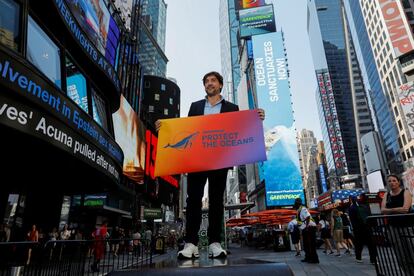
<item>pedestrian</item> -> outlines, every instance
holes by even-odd
[[[303,244],[305,253],[305,257],[301,262],[315,263],[319,263],[319,259],[316,250],[316,224],[311,216],[311,215],[307,208],[303,206],[301,197],[295,199],[294,207],[297,211],[296,219],[297,219],[300,228],[302,232]]]
[[[245,244],[246,239],[246,235],[245,230],[241,227],[239,230],[239,234],[240,248],[242,248]]]
[[[369,211],[367,206],[359,204],[356,196],[351,196],[350,199],[351,205],[349,208],[349,215],[353,230],[354,236],[355,246],[355,250],[356,262],[362,263],[362,254],[363,246],[367,245],[369,251],[370,261],[373,264],[375,264],[376,255],[375,246],[370,233],[369,226],[367,223],[367,218],[369,215]]]
[[[332,238],[331,233],[330,225],[328,221],[326,220],[326,216],[325,214],[321,214],[319,224],[318,222],[318,227],[321,234],[321,238],[324,242],[324,249],[323,253],[328,254],[328,249],[329,251],[329,255],[333,254],[332,246],[330,240]]]
[[[412,238],[413,216],[399,216],[397,217],[391,217],[388,219],[389,223],[388,228],[386,228],[387,232],[390,236],[389,238],[395,253],[397,261],[402,269],[410,276],[414,270],[414,250],[412,246]],[[399,215],[410,213],[412,206],[412,197],[410,192],[402,187],[400,179],[395,175],[391,174],[387,176],[388,186],[388,192],[385,193],[381,206],[382,213],[386,215]]]
[[[178,258],[186,258],[199,257],[198,246],[198,233],[201,221],[201,210],[204,188],[207,178],[209,183],[209,200],[208,229],[207,234],[209,241],[208,253],[210,258],[223,257],[227,257],[227,252],[220,246],[223,221],[224,206],[223,197],[226,185],[226,181],[229,167],[215,170],[201,172],[189,173],[187,180],[187,203],[185,248],[177,253]],[[206,74],[203,78],[203,85],[207,94],[205,99],[192,103],[189,112],[188,116],[195,116],[238,111],[240,107],[225,100],[220,94],[223,87],[223,77],[218,73],[213,71]],[[260,118],[264,121],[264,111],[259,108],[258,113]],[[156,121],[156,125],[157,131],[161,125],[160,121]]]
[[[111,249],[115,257],[118,256],[119,247],[121,234],[118,226],[117,226],[112,230],[111,234],[110,239],[111,237]]]
[[[343,234],[344,242],[347,246],[349,250],[348,254],[353,247],[354,249],[353,238],[352,229],[351,222],[350,222],[348,214],[344,212],[339,212],[342,220],[343,226]]]
[[[141,241],[141,235],[137,229],[132,235],[133,241],[133,253],[135,257],[140,257]]]
[[[341,218],[338,210],[333,208],[332,213],[331,224],[332,226],[331,231],[331,235],[332,235],[335,242],[337,253],[335,256],[340,257],[341,255],[340,249],[341,247],[346,249],[346,253],[350,252],[347,246],[344,241],[343,234],[343,227],[342,218]]]
[[[294,216],[293,214],[292,219],[288,224],[288,231],[291,237],[292,244],[294,245],[296,251],[296,255],[294,256],[301,256],[300,237],[300,231],[299,227],[298,222],[295,215]]]
[[[99,272],[99,264],[105,253],[105,240],[107,236],[107,222],[103,221],[102,225],[95,230],[94,237],[95,240],[94,245],[94,261],[91,267],[92,272]]]
[[[38,242],[39,242],[39,233],[35,224],[33,224],[31,229],[27,234],[27,240],[32,243],[30,245],[29,243],[28,255],[27,262],[26,260],[26,265],[29,265],[31,261],[32,256],[32,252],[35,247],[36,247]]]
[[[71,236],[71,232],[68,228],[68,224],[65,224],[63,228],[60,233],[60,239],[63,240],[69,240],[70,236]]]
[[[145,243],[146,253],[150,253],[151,252],[152,238],[152,231],[149,229],[147,229],[144,234],[145,234]]]

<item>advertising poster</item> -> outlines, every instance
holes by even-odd
[[[76,74],[67,78],[67,93],[70,98],[80,107],[86,112],[88,113],[88,101],[87,94],[86,81],[84,77],[80,74]]]
[[[101,54],[104,55],[109,62],[114,65],[116,49],[118,44],[119,34],[119,30],[115,22],[106,6],[105,2],[102,0],[66,0],[67,3],[71,11],[78,23],[86,33],[88,37],[94,44]]]
[[[265,0],[235,0],[235,6],[236,10],[239,10],[249,8],[257,7],[265,5]]]
[[[260,177],[265,180],[266,198],[266,202],[267,206],[282,206],[293,205],[295,198],[300,197],[305,202],[302,183],[293,114],[291,103],[290,88],[288,76],[288,70],[283,41],[283,37],[281,32],[276,32],[252,37],[253,46],[254,60],[258,106],[266,111],[266,118],[264,122],[264,130],[267,161],[261,164]]]
[[[181,173],[202,171],[218,169],[262,161],[266,159],[263,135],[263,126],[256,110],[242,111],[200,116],[162,120],[162,124],[159,133],[157,149],[157,154],[155,166],[155,176],[173,175]]]
[[[146,149],[145,142],[145,128],[143,123],[139,119],[137,115],[125,98],[121,94],[120,106],[119,110],[113,114],[113,119],[115,139],[122,149],[124,153],[123,172],[126,176],[139,184],[144,184],[144,178],[145,154]]]
[[[405,124],[408,128],[411,140],[414,136],[414,82],[409,82],[400,86],[397,90],[398,94],[398,98],[403,114],[403,118],[405,118]]]
[[[267,5],[263,6],[249,9],[244,9],[239,11],[240,31],[240,37],[243,38],[266,33],[275,32],[276,30],[274,15],[273,9],[273,5]]]

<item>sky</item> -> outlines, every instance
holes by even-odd
[[[210,71],[216,71],[221,72],[219,15],[219,0],[164,0],[167,4],[166,49],[166,54],[169,60],[167,67],[167,76],[175,78],[181,90],[181,116],[186,117],[191,103],[192,102],[202,99],[205,93],[202,81],[204,74]],[[283,30],[285,38],[285,46],[287,53],[290,75],[291,90],[294,114],[297,131],[305,128],[313,131],[318,140],[322,139],[321,132],[315,98],[316,81],[306,28],[306,0],[266,0],[273,3],[275,8],[276,25],[277,31]]]

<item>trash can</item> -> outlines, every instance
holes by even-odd
[[[157,236],[155,242],[155,253],[162,254],[166,253],[165,252],[165,236]]]
[[[277,230],[273,230],[273,242],[274,240],[273,247],[274,251],[288,251],[290,248],[290,242],[286,231],[282,229],[275,229]]]

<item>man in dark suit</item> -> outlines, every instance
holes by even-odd
[[[221,247],[220,238],[222,229],[224,208],[223,197],[226,186],[227,173],[229,168],[193,173],[188,173],[187,184],[186,233],[186,243],[184,249],[178,252],[178,258],[199,258],[198,245],[198,236],[201,220],[202,199],[204,191],[204,188],[207,178],[209,182],[209,224],[208,228],[209,248],[209,257],[213,258],[226,257],[228,253]],[[223,86],[223,77],[218,73],[213,71],[206,74],[203,78],[203,83],[207,94],[205,99],[192,103],[189,112],[188,116],[193,116],[214,114],[237,111],[240,110],[238,106],[225,100],[220,94]],[[258,108],[258,115],[264,121],[264,110]],[[160,127],[160,122],[157,120],[156,125],[157,131]]]

